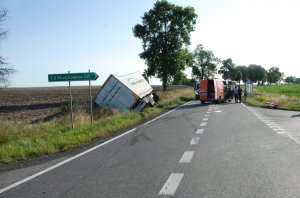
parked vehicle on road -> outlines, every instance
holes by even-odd
[[[224,102],[226,99],[227,101],[227,95],[226,82],[219,79],[203,79],[205,80],[200,80],[199,90],[198,91],[199,95],[199,99],[203,105],[206,101],[213,102],[219,102],[217,103]]]

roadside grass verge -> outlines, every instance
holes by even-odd
[[[45,122],[33,123],[22,121],[15,122],[9,121],[0,121],[0,163],[5,164],[28,159],[61,151],[80,146],[87,143],[96,138],[105,138],[111,134],[135,125],[143,121],[186,102],[194,98],[194,94],[192,89],[183,89],[179,90],[175,90],[162,93],[158,93],[160,100],[155,107],[146,108],[143,112],[139,113],[128,111],[124,111],[120,112],[114,109],[100,108],[94,110],[94,120],[93,124],[90,124],[90,117],[85,108],[78,107],[75,109],[74,118],[74,130],[71,130],[70,123],[70,114],[67,113],[60,117],[50,121]]]
[[[266,102],[274,103],[274,104],[278,105],[279,110],[280,109],[289,110],[295,110],[300,111],[300,85],[271,85],[267,86],[263,86],[255,87],[255,92],[251,94],[250,93],[248,98],[247,99],[247,103],[248,103],[252,105],[262,107],[266,107]]]

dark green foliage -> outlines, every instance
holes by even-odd
[[[236,73],[235,80],[239,82],[240,85],[240,81],[242,80],[242,75],[241,71],[237,70],[236,69]]]
[[[201,79],[206,79],[210,77],[214,77],[217,71],[217,65],[219,61],[219,59],[215,57],[212,51],[208,50],[204,50],[204,46],[201,44],[199,44],[194,51],[193,56],[194,62],[193,60],[192,71],[192,75],[194,78]]]
[[[172,4],[165,0],[156,1],[153,8],[146,12],[142,18],[142,24],[137,24],[133,29],[134,36],[141,39],[143,43],[143,51],[140,55],[141,58],[145,60],[148,67],[145,72],[149,76],[154,76],[162,80],[163,84],[163,90],[167,90],[167,82],[170,82],[174,76],[180,74],[191,61],[191,56],[186,47],[190,44],[190,34],[194,29],[196,22],[197,15],[192,7],[187,7],[185,8]]]
[[[240,72],[241,72],[241,78],[240,78],[244,83],[247,82],[248,78],[248,67],[246,66],[239,66],[235,67],[236,70]]]
[[[259,65],[251,64],[250,66],[249,64],[248,71],[248,79],[252,81],[252,82],[263,81],[266,75],[266,71],[263,67]]]
[[[222,61],[222,65],[219,71],[217,72],[220,74],[222,74],[222,78],[226,80],[231,79],[231,80],[235,80],[236,76],[235,64],[233,62],[231,58],[229,58],[227,59]]]
[[[294,84],[296,80],[296,77],[292,76],[287,76],[289,77],[286,77],[284,81],[287,83],[292,84]]]
[[[184,84],[187,79],[187,77],[185,73],[180,71],[179,72],[175,74],[172,82],[173,85],[180,85]]]
[[[280,71],[278,67],[273,67],[269,69],[267,75],[267,79],[270,84],[279,82],[283,78],[284,74],[281,72]]]

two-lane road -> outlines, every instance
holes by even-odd
[[[138,127],[122,135],[79,156],[72,158],[22,181],[5,188],[0,189],[0,197],[163,197],[167,196],[182,197],[300,197],[300,147],[294,125],[289,126],[286,122],[293,123],[300,118],[296,116],[290,117],[283,115],[279,118],[272,115],[276,112],[262,111],[256,108],[249,108],[241,104],[201,105],[198,101],[193,101],[159,118]],[[0,176],[0,186],[4,183]],[[5,173],[6,178],[11,173]],[[12,170],[12,175],[17,178]]]

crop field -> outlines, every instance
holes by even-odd
[[[63,107],[69,105],[70,98],[69,95],[69,87],[44,87],[40,88],[0,88],[0,120],[12,120],[16,121],[18,120],[35,121],[42,120],[51,116],[56,115],[62,111]],[[75,104],[88,104],[90,99],[89,92],[89,88],[84,86],[83,87],[77,86],[72,87],[72,97]],[[94,96],[100,87],[95,85],[92,89],[92,96]]]
[[[275,104],[281,109],[292,110],[300,110],[300,85],[270,85],[266,86],[262,86],[256,87],[255,88],[254,94],[248,95],[250,96],[247,100],[248,103],[258,106],[264,107],[268,101],[269,102]]]

